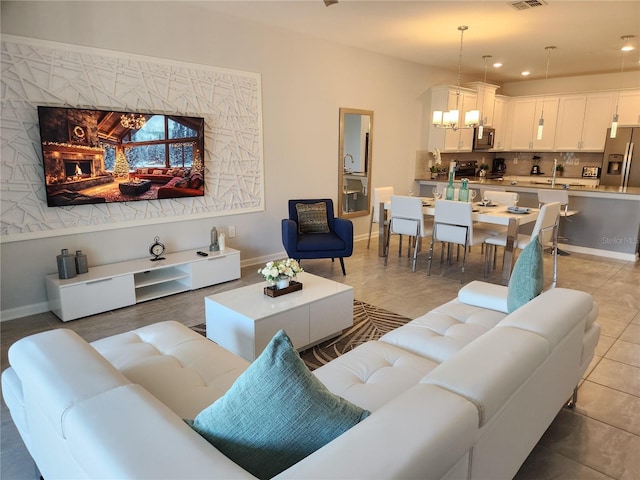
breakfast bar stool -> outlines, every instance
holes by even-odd
[[[565,218],[571,222],[570,217],[579,213],[579,210],[569,210],[568,207],[569,200],[568,191],[565,189],[560,190],[550,189],[539,189],[537,193],[538,195],[539,208],[544,204],[557,202],[561,204],[560,214],[560,218]],[[566,256],[570,254],[568,252],[558,249],[558,254]],[[566,237],[558,237],[558,239],[566,240]]]

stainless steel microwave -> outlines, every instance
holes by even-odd
[[[492,149],[494,145],[495,133],[495,129],[491,128],[483,128],[483,133],[482,138],[478,139],[478,127],[476,127],[474,131],[473,150],[485,150]]]

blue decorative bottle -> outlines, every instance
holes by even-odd
[[[458,198],[459,201],[464,202],[469,202],[469,198],[468,179],[462,179],[462,185],[459,191]]]
[[[454,200],[455,189],[453,183],[454,173],[452,170],[449,174],[449,182],[447,188],[446,186],[445,195],[445,200]]]

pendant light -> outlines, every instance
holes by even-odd
[[[543,136],[544,120],[544,108],[545,98],[547,93],[548,75],[550,62],[550,58],[551,52],[558,47],[552,46],[548,46],[544,48],[547,50],[547,60],[545,78],[545,82],[543,98],[541,113],[541,116],[539,120],[537,134],[537,140],[541,140]]]
[[[464,120],[464,127],[459,124],[460,115],[459,104],[461,92],[460,93],[463,44],[463,37],[464,33],[468,28],[468,26],[459,26],[458,29],[460,32],[460,44],[457,79],[456,106],[455,110],[443,111],[433,111],[432,123],[435,127],[455,130],[465,128],[473,128],[478,125],[480,114],[479,110],[472,110],[465,113]]]
[[[483,130],[486,116],[482,115],[480,117],[477,133],[477,138],[482,140],[483,136]],[[486,86],[487,78],[487,62],[493,57],[490,55],[483,55],[484,65],[484,78],[483,82]],[[482,92],[483,98],[482,105],[484,109],[485,91],[484,87]]]
[[[624,69],[625,57],[624,53],[634,49],[632,39],[636,37],[632,35],[626,35],[619,38],[624,42],[622,48],[621,46],[622,55],[619,90],[616,101],[616,105],[615,112],[613,116],[610,131],[610,138],[616,138],[617,134],[618,122],[618,109],[621,87],[622,89],[622,84]]]

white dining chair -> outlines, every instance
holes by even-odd
[[[537,219],[530,235],[522,234],[518,234],[514,243],[514,249],[521,250],[529,244],[532,238],[538,237],[542,245],[551,245],[553,256],[554,254],[553,281],[553,287],[557,282],[557,235],[560,210],[560,203],[555,202],[542,205]],[[495,259],[498,246],[506,247],[507,239],[507,234],[500,234],[488,237],[485,241],[487,247],[485,257],[485,270],[484,272],[485,278],[488,274],[489,268],[489,259],[493,253],[495,269]]]
[[[385,265],[386,267],[389,251],[390,238],[392,234],[406,235],[414,239],[412,267],[412,272],[416,271],[417,256],[421,239],[432,234],[432,228],[425,227],[424,216],[422,209],[422,200],[418,197],[414,197],[393,195],[391,198],[391,206],[388,233],[386,241],[385,252]]]
[[[515,206],[517,203],[516,199],[518,198],[514,192],[509,192],[489,189],[487,190],[483,190],[482,194],[481,201],[488,200],[492,205],[511,206]],[[476,229],[481,230],[489,234],[493,235],[506,234],[507,228],[503,226],[481,222],[477,222],[475,225]]]
[[[464,277],[468,247],[478,244],[481,244],[491,235],[485,232],[474,230],[474,224],[472,218],[472,204],[465,202],[439,200],[435,202],[434,223],[428,262],[428,275],[430,275],[435,241],[441,243],[441,265],[444,253],[444,244],[448,243],[448,261],[451,262],[451,244],[456,244],[463,247],[463,258],[461,283],[464,283]]]
[[[484,190],[482,200],[486,198],[488,200],[493,204],[511,206],[515,206],[517,202],[516,200],[517,198],[514,194],[514,192],[510,192],[493,190]]]
[[[540,208],[544,204],[556,202],[560,204],[560,219],[565,218],[567,222],[572,220],[568,217],[572,217],[580,212],[577,210],[569,210],[569,198],[568,191],[565,189],[560,190],[548,189],[539,189],[537,193],[539,205]],[[557,253],[561,255],[569,255],[569,253],[558,249]],[[566,237],[560,237],[558,232],[558,240],[566,240]],[[560,225],[559,223],[558,229],[560,229]]]
[[[394,193],[394,187],[390,186],[391,187],[377,187],[373,189],[371,211],[367,249],[369,249],[372,232],[372,228],[373,224],[379,222],[379,206],[381,202],[390,202],[391,197]],[[380,242],[384,241],[384,239],[379,239]]]

